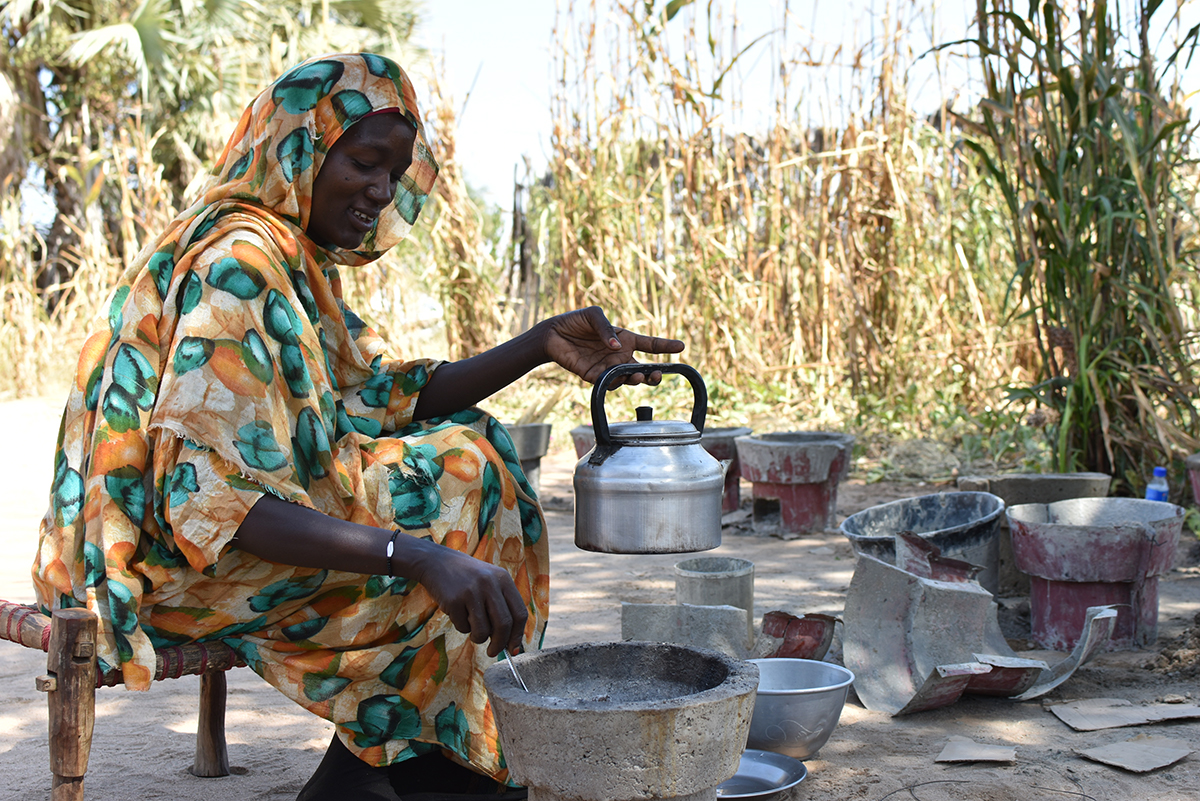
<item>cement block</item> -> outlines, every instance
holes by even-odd
[[[623,602],[621,606],[622,618],[622,639],[629,640],[669,643],[691,647],[709,648],[739,659],[747,656],[752,645],[747,636],[749,613],[744,609],[728,605],[706,606],[683,604],[639,604]]]
[[[729,557],[709,557],[689,558],[675,564],[675,579],[676,603],[703,606],[713,606],[728,605],[747,610],[747,636],[751,642],[754,638],[754,563],[748,560]]]

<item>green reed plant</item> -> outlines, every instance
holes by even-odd
[[[1011,0],[987,2],[978,40],[987,96],[980,105],[983,135],[965,142],[1002,192],[1015,255],[1014,288],[1025,309],[1024,323],[1033,331],[1040,356],[1037,380],[1014,384],[1013,396],[1030,399],[1049,410],[1047,427],[1057,470],[1095,470],[1115,475],[1127,491],[1141,486],[1152,465],[1174,463],[1198,448],[1196,317],[1196,261],[1198,252],[1194,148],[1196,128],[1168,77],[1172,62],[1158,66],[1149,47],[1150,22],[1160,2],[1139,3],[1136,30],[1124,32],[1106,0],[1067,5],[1056,0],[1035,0],[1022,15]]]

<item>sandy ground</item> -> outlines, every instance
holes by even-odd
[[[1172,737],[1200,750],[1200,720],[1086,733],[1074,732],[1047,711],[1042,701],[1018,703],[1004,699],[972,698],[942,709],[898,719],[864,709],[852,695],[836,731],[817,759],[808,761],[809,778],[772,801],[883,801],[887,799],[1009,801],[1044,799],[1200,801],[1200,753],[1150,774],[1134,774],[1083,759],[1075,750],[1125,741],[1141,733]],[[190,775],[199,683],[195,677],[159,683],[144,695],[117,688],[99,691],[91,762],[86,785],[88,798],[116,801],[151,799],[293,799],[319,760],[333,728],[290,703],[246,668],[230,672],[226,728],[233,776],[203,780]],[[559,450],[543,461],[542,482],[552,547],[551,617],[547,646],[620,639],[620,601],[669,603],[674,601],[673,566],[682,556],[613,556],[580,551],[573,546],[569,488],[574,454]],[[10,456],[0,468],[0,597],[15,601],[32,600],[27,571],[36,543],[36,525],[44,510],[59,412],[58,400],[31,399],[0,404],[0,414],[10,421]],[[745,535],[727,536],[721,548],[709,554],[749,558],[756,566],[756,616],[771,610],[840,614],[856,560],[844,538],[834,533],[786,541]],[[0,800],[49,798],[45,697],[34,690],[34,677],[45,671],[44,654],[3,642],[0,647]],[[1200,700],[1197,678],[1169,679],[1144,668],[1154,651],[1104,654],[1047,697],[1050,702],[1076,698],[1119,697],[1141,704],[1176,694]],[[1193,557],[1181,556],[1178,568],[1160,583],[1160,644],[1183,631],[1200,609],[1200,574]],[[934,761],[951,735],[963,735],[982,743],[1017,745],[1015,763],[946,765]],[[937,487],[912,484],[864,484],[851,480],[840,489],[839,513],[846,514],[895,498],[935,491]]]

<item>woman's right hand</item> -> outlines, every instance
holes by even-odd
[[[601,308],[593,306],[554,316],[539,323],[536,329],[540,329],[546,357],[590,383],[595,383],[606,370],[612,367],[637,362],[635,352],[657,355],[682,353],[686,345],[680,340],[645,335],[613,326]],[[661,373],[656,371],[644,373],[638,372],[625,376],[614,382],[612,386],[647,383],[655,386],[661,379]]]
[[[428,592],[458,631],[469,634],[471,641],[480,644],[490,641],[486,652],[494,658],[506,647],[512,654],[520,651],[528,616],[527,607],[509,573],[504,569],[449,547],[401,534],[396,545],[402,547],[400,541],[407,539],[407,560],[412,566],[410,573]]]
[[[394,541],[396,547],[389,565],[391,574],[418,580],[459,632],[470,633],[470,639],[479,645],[490,639],[488,654],[495,657],[506,646],[512,653],[520,650],[528,617],[527,607],[507,570],[432,541],[402,533]],[[385,547],[392,535],[390,530],[357,524],[327,516],[318,511],[265,494],[253,506],[237,531],[236,546],[252,555],[282,564],[378,575],[384,567]]]

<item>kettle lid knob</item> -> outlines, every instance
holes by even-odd
[[[636,421],[640,422],[653,421],[653,411],[652,407],[646,406],[639,406],[635,408]]]

